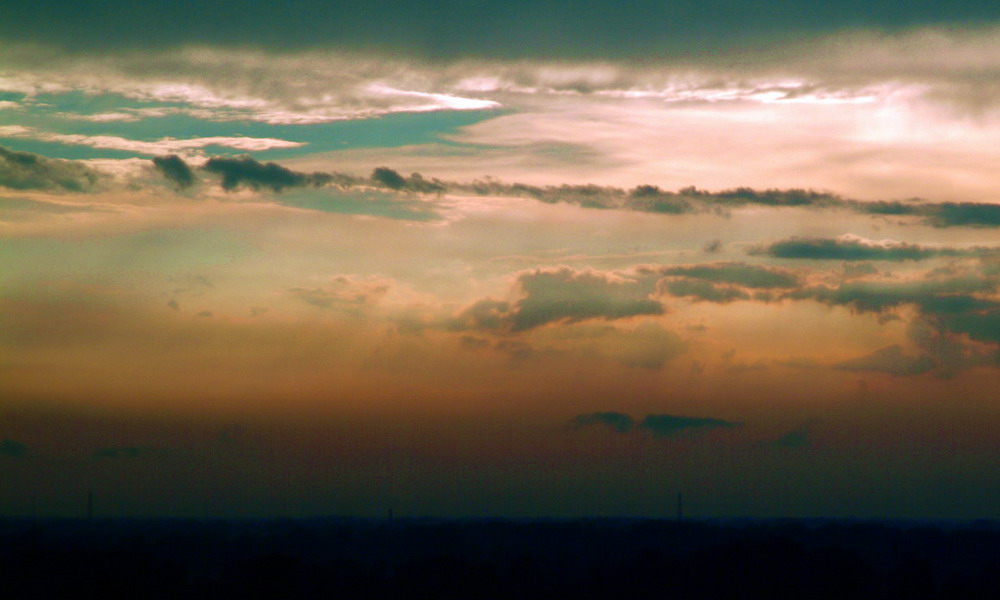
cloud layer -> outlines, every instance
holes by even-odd
[[[93,187],[100,179],[99,173],[75,161],[51,159],[33,153],[13,151],[0,146],[0,186],[20,190],[29,189],[79,191],[85,191]]]
[[[596,412],[575,416],[571,423],[576,429],[599,425],[607,426],[620,433],[624,434],[636,430],[643,430],[658,438],[670,438],[682,435],[706,431],[712,429],[737,427],[741,424],[716,418],[683,416],[666,414],[650,414],[644,417],[641,421],[637,422],[629,415],[617,412]]]

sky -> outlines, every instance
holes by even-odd
[[[0,24],[0,479],[0,515],[80,516],[89,491],[103,516],[247,517],[308,515],[491,517],[672,516],[679,491],[692,517],[1000,518],[1000,176],[1000,7],[994,2],[708,2],[402,1],[375,3],[188,1],[3,2]]]

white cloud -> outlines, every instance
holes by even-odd
[[[271,138],[235,137],[225,137],[221,136],[181,139],[167,137],[152,141],[134,140],[117,136],[101,135],[64,134],[42,131],[34,128],[21,126],[0,126],[0,136],[29,138],[43,141],[105,149],[112,149],[152,155],[175,153],[190,153],[211,145],[226,147],[250,152],[268,150],[278,148],[287,148],[302,147],[304,143]]]

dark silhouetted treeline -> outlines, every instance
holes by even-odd
[[[871,522],[744,521],[740,522],[621,520],[530,521],[474,520],[467,521],[318,519],[250,521],[148,520],[46,520],[0,519],[0,586],[4,598],[60,598],[95,593],[101,598],[389,598],[400,599],[685,598],[789,599],[794,598],[883,599],[1000,599],[1000,525],[988,522],[957,525],[890,524]]]

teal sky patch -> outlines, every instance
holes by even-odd
[[[176,104],[136,102],[116,95],[90,96],[75,92],[64,94],[39,96],[36,103],[25,104],[23,110],[0,111],[0,126],[21,126],[52,134],[76,134],[88,136],[113,136],[134,140],[151,142],[167,137],[181,139],[212,137],[237,137],[270,138],[302,143],[302,147],[267,150],[253,153],[257,158],[270,160],[296,157],[313,153],[362,148],[392,147],[430,143],[454,144],[443,138],[464,127],[499,116],[508,111],[442,111],[415,113],[398,113],[372,118],[303,125],[275,125],[252,121],[213,121],[177,114],[160,117],[148,117],[133,121],[110,121],[98,122],[76,119],[65,115],[91,115],[140,108],[180,107]],[[33,139],[29,136],[0,137],[0,144],[12,149],[37,153],[54,158],[76,159],[145,156],[132,152]],[[243,153],[231,148],[208,146],[203,150],[208,156]]]

